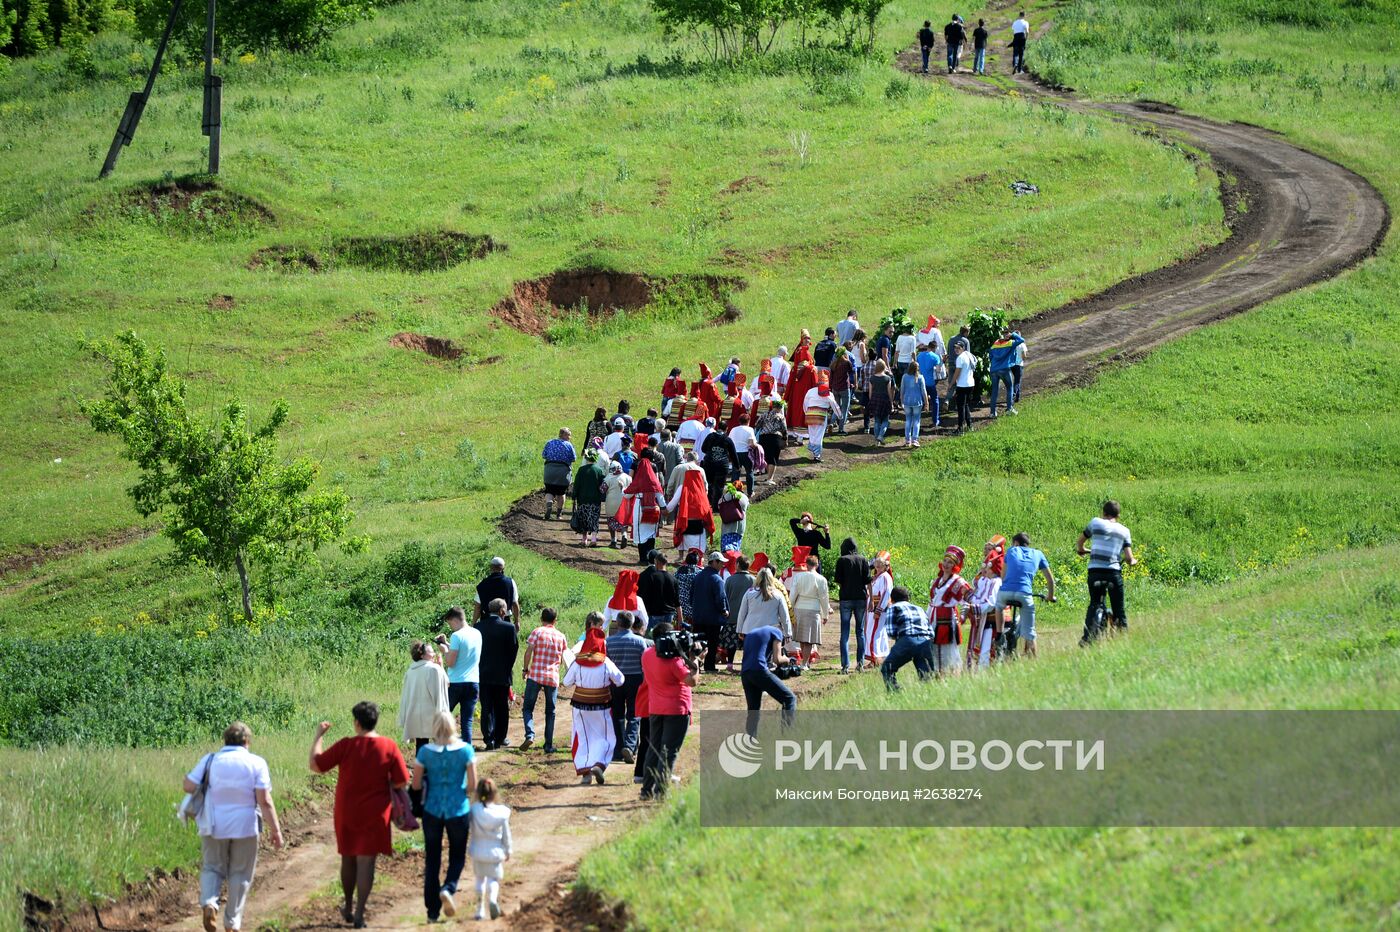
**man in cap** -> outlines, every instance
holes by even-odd
[[[728,622],[729,610],[721,571],[724,564],[724,555],[716,551],[709,553],[706,567],[696,577],[692,585],[690,623],[707,643],[703,670],[710,672],[716,671],[719,638],[722,627]]]
[[[513,580],[505,574],[505,560],[497,555],[490,560],[488,575],[477,585],[473,608],[473,623],[480,621],[483,616],[483,606],[489,606],[492,600],[498,598],[503,600],[508,607],[512,621],[518,631],[520,624],[520,604],[518,590]]]

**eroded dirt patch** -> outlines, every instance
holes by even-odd
[[[306,248],[287,244],[278,244],[257,250],[250,258],[246,266],[251,270],[267,268],[288,272],[310,271],[315,272],[321,271],[326,265],[318,254]]]
[[[336,241],[332,252],[337,263],[366,269],[420,273],[444,270],[468,261],[482,258],[505,247],[488,235],[446,231],[430,231],[394,237],[353,237]]]
[[[678,285],[697,286],[724,305],[723,310],[712,319],[712,323],[727,323],[739,318],[741,311],[727,300],[727,294],[747,286],[742,279],[721,276],[701,275],[661,277],[597,269],[570,269],[515,284],[511,294],[492,308],[492,315],[518,331],[535,336],[548,337],[551,328],[560,318],[572,313],[584,313],[591,319],[607,318],[619,312],[639,311],[649,306],[664,289]]]
[[[208,301],[208,306],[211,310],[220,311],[231,311],[236,305],[236,300],[234,296],[226,294],[213,294]]]
[[[390,338],[388,342],[391,346],[421,352],[438,359],[455,361],[462,358],[464,351],[451,340],[412,332],[399,332]]]
[[[734,194],[757,189],[766,188],[770,185],[762,178],[754,175],[746,175],[728,184],[724,190],[728,194]]]

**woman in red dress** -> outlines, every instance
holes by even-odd
[[[341,863],[341,883],[344,895],[341,916],[356,928],[365,928],[365,905],[373,886],[377,856],[392,854],[391,811],[391,788],[406,788],[410,775],[397,745],[392,739],[380,736],[375,731],[379,716],[378,705],[372,702],[360,702],[351,710],[355,721],[355,736],[338,740],[329,750],[322,751],[322,739],[332,724],[320,722],[311,749],[309,765],[312,773],[322,774],[339,767],[334,810],[334,826]]]
[[[792,370],[784,397],[788,425],[792,432],[804,438],[808,435],[804,403],[808,391],[817,386],[817,376],[811,350],[811,336],[804,328],[798,347],[792,357]]]

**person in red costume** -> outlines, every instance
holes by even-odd
[[[639,572],[633,569],[624,569],[620,571],[613,596],[607,603],[603,614],[606,622],[611,625],[621,611],[631,612],[634,617],[647,621],[648,617],[645,606],[638,594]]]
[[[673,544],[684,551],[692,548],[703,551],[708,549],[709,541],[715,531],[715,523],[707,492],[704,473],[698,470],[686,471],[682,483],[666,506],[668,511],[675,514]]]
[[[724,428],[726,432],[732,431],[735,427],[749,422],[753,398],[752,393],[746,389],[747,376],[740,372],[730,383],[728,393],[733,405],[732,413]]]
[[[791,432],[805,439],[808,433],[804,403],[808,392],[817,386],[817,375],[811,351],[811,338],[807,331],[803,330],[799,345],[792,358],[792,370],[784,396],[787,407],[786,411],[787,423]]]
[[[695,394],[701,403],[705,405],[710,416],[719,418],[722,406],[722,399],[714,385],[712,373],[708,365],[702,362],[700,366],[700,379],[695,385]]]
[[[661,518],[661,507],[664,501],[664,490],[650,459],[643,457],[638,462],[632,480],[625,493],[625,498],[633,504],[632,519],[633,539],[638,546],[639,562],[643,565],[650,565],[651,553],[655,546]]]

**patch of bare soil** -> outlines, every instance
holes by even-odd
[[[465,352],[451,340],[412,332],[399,332],[389,339],[389,344],[395,347],[417,351],[442,360],[459,360]]]
[[[285,272],[318,272],[323,270],[326,264],[316,252],[303,247],[285,244],[280,244],[258,249],[249,259],[247,266],[251,271],[267,268]]]
[[[236,300],[234,296],[226,294],[213,294],[208,301],[208,306],[211,310],[222,311],[231,311],[236,305]]]
[[[517,283],[509,296],[496,304],[491,311],[493,316],[520,332],[535,336],[545,336],[556,320],[568,313],[584,311],[592,318],[602,318],[620,311],[636,311],[647,307],[662,288],[679,283],[699,283],[717,297],[746,286],[742,279],[709,275],[657,277],[634,273],[586,268],[559,271],[536,279]],[[738,319],[739,309],[726,301],[725,311],[713,322],[724,323]]]
[[[759,176],[751,175],[746,175],[728,184],[724,190],[725,194],[735,194],[747,191],[769,187],[768,182]]]
[[[506,248],[488,235],[441,230],[416,233],[402,236],[354,237],[337,240],[332,249],[336,263],[373,270],[421,273],[445,270],[467,261],[479,259]]]

